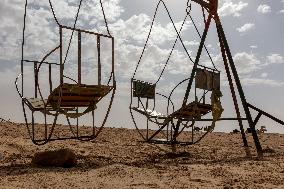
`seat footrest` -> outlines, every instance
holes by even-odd
[[[50,104],[46,104],[47,102],[47,99],[42,100],[41,98],[24,98],[25,102],[29,108],[33,111],[41,111],[45,110],[50,111],[54,111],[51,105]],[[67,109],[72,110],[75,108],[73,107],[61,107],[61,109]],[[45,108],[45,103],[46,105],[46,106]]]
[[[154,110],[146,109],[146,112],[145,109],[136,107],[132,107],[133,110],[137,111],[137,112],[150,117],[152,118],[165,119],[167,116],[161,113]]]

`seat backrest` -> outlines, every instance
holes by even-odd
[[[143,98],[154,99],[155,97],[155,89],[156,85],[154,84],[153,84],[146,82],[138,80],[134,80],[132,81],[133,83],[133,97],[138,97]]]
[[[203,89],[211,91],[214,90],[220,90],[220,73],[219,73],[212,71],[204,69],[197,68],[196,73],[195,80],[195,84],[196,88]]]

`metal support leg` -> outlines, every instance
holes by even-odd
[[[257,152],[259,157],[263,157],[263,154],[261,145],[256,131],[253,125],[253,122],[251,114],[248,106],[246,100],[238,74],[230,51],[228,43],[226,39],[225,34],[222,27],[221,23],[219,22],[216,27],[224,44],[225,49],[229,62],[238,90],[242,103],[246,116],[248,120],[249,125],[252,131],[252,135],[254,140]]]
[[[254,129],[256,125],[262,115],[262,113],[260,111],[253,122],[253,123]]]
[[[241,116],[240,113],[237,99],[236,95],[232,78],[228,63],[226,54],[224,46],[223,41],[219,32],[220,31],[217,31],[220,45],[222,56],[226,72],[229,83],[230,88],[233,101],[235,109],[236,114],[237,116],[240,129],[242,137],[242,138],[247,155],[250,156],[249,148],[248,144],[244,130],[243,124],[241,118],[240,120]]]

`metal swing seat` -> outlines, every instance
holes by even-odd
[[[54,89],[50,94],[48,98],[43,100],[39,98],[23,98],[28,107],[33,111],[55,111],[60,108],[64,114],[64,110],[73,110],[77,107],[85,107],[90,110],[95,108],[97,103],[113,89],[113,86],[101,85],[97,85],[75,84],[63,83],[63,84]],[[71,117],[70,115],[66,114],[67,116]]]
[[[154,109],[151,109],[145,108],[141,102],[140,98],[146,98],[147,100],[152,99],[155,101],[155,94],[160,95],[165,97],[167,96],[162,95],[159,93],[155,93],[156,87],[156,86],[157,85],[146,82],[138,80],[133,80],[132,83],[133,83],[133,87],[132,91],[133,97],[139,98],[138,99],[138,106],[135,106],[131,107],[131,109],[150,118],[161,119],[165,119],[171,117],[175,119],[194,119],[198,117],[196,116],[203,116],[212,111],[212,105],[210,104],[206,104],[204,100],[204,102],[200,102],[196,100],[184,106],[177,110],[174,110],[174,108],[172,113],[168,115],[159,112]],[[199,69],[198,75],[197,73],[198,78],[196,81],[196,86],[201,87],[207,89],[207,86],[209,82],[206,80],[206,75],[203,76],[199,74],[203,72],[203,70]],[[218,79],[215,79],[215,84],[216,86],[216,82],[220,82],[220,78],[216,78]],[[172,105],[174,107],[172,101],[168,98]],[[215,86],[214,89],[219,90]],[[198,84],[202,85],[204,86],[198,86]],[[217,83],[218,87],[221,85]],[[140,103],[142,107],[139,106]],[[213,87],[210,88],[213,89]],[[214,76],[217,77],[219,76]]]
[[[215,91],[220,91],[220,72],[212,71],[208,71],[204,66],[202,69],[198,68],[196,72],[195,79],[195,91],[199,89],[204,90],[203,96],[199,100],[195,93],[195,100],[177,109],[175,109],[174,105],[171,99],[171,95],[172,95],[177,86],[184,82],[189,80],[189,78],[184,80],[175,87],[171,92],[169,98],[159,93],[155,93],[155,89],[156,85],[148,83],[143,81],[137,80],[132,80],[132,101],[137,100],[137,105],[131,103],[130,110],[135,126],[139,131],[137,124],[133,115],[132,110],[140,114],[141,114],[147,118],[147,132],[146,136],[143,136],[142,132],[138,131],[144,140],[151,143],[162,144],[174,144],[178,143],[184,145],[188,145],[195,144],[198,142],[214,129],[215,121],[220,118],[221,114],[217,118],[211,120],[212,122],[209,129],[194,141],[193,140],[189,142],[174,141],[174,137],[173,134],[178,120],[182,126],[177,135],[181,134],[185,128],[190,128],[193,136],[195,121],[200,121],[202,117],[214,111],[213,107],[216,101],[209,103],[205,103],[206,94],[211,91],[211,99]],[[164,97],[170,103],[172,107],[170,113],[168,107],[167,113],[161,113],[155,110],[155,105],[154,108],[148,108],[151,99],[153,101],[152,104],[156,104],[155,99],[157,94]],[[149,134],[153,128],[148,127],[148,122],[151,122],[157,124],[159,128],[155,133],[151,135]],[[162,132],[165,128],[167,134],[163,134],[163,137],[154,137]],[[141,99],[146,99],[146,103],[143,103]],[[222,108],[221,113],[222,113],[223,109]]]
[[[22,49],[21,72],[15,82],[16,88],[20,97],[21,96],[24,115],[28,132],[33,143],[37,145],[43,145],[50,141],[71,139],[75,139],[85,141],[95,139],[101,131],[105,124],[111,108],[115,92],[116,86],[114,71],[114,39],[109,32],[107,22],[105,16],[102,2],[100,2],[108,34],[103,34],[76,28],[76,24],[80,10],[82,0],[80,2],[73,27],[61,25],[58,21],[53,8],[51,1],[49,0],[50,8],[57,24],[59,28],[59,45],[53,49],[43,57],[41,61],[28,60],[24,59],[25,31],[27,8],[27,0],[26,1],[24,19],[23,38]],[[82,83],[82,78],[81,74],[82,66],[82,59],[81,55],[82,47],[82,35],[89,37],[95,37],[97,41],[97,69],[97,84],[86,84]],[[64,74],[64,69],[67,65],[66,60],[74,33],[76,33],[78,37],[77,51],[78,53],[78,71],[77,80]],[[101,38],[107,39],[111,40],[111,70],[106,83],[103,83],[102,79],[101,46]],[[24,96],[24,67],[26,63],[34,63],[34,86],[35,88],[34,97],[28,97]],[[57,137],[53,137],[53,134],[59,114],[66,117],[71,132],[71,136]],[[95,126],[94,116],[94,112],[97,108],[97,104],[109,94],[111,93],[108,107],[104,119],[100,125]],[[39,82],[40,75],[39,77],[40,71],[44,65],[48,66],[49,94],[45,99]],[[80,135],[79,128],[79,118],[84,115],[86,116],[91,114],[92,120],[92,126],[89,130],[89,134]],[[35,129],[35,120],[34,113],[39,112],[44,115],[45,125],[43,137],[37,137]],[[66,54],[65,60],[63,56],[63,34],[66,29],[72,32]],[[59,77],[59,86],[53,89],[53,83],[52,70],[53,66],[59,67],[60,72]],[[45,60],[57,51],[59,51],[59,63],[49,62]],[[31,122],[28,121],[27,114],[27,109],[24,107],[28,107],[32,114]],[[51,125],[47,123],[47,116],[53,116],[53,122]],[[75,128],[71,125],[70,118],[76,119],[76,124]],[[18,81],[21,77],[21,90],[19,87]],[[65,82],[66,79],[72,82]]]
[[[185,19],[189,17],[201,40],[196,56],[195,61],[192,61],[188,53],[187,54],[190,60],[194,63],[190,78],[183,81],[188,80],[188,84],[181,108],[171,113],[167,112],[166,116],[163,116],[163,121],[158,123],[160,129],[152,131],[149,131],[148,123],[153,121],[147,117],[147,123],[146,134],[144,135],[137,125],[138,122],[134,118],[132,110],[136,110],[133,108],[134,94],[131,96],[130,111],[134,124],[142,138],[147,142],[167,144],[178,144],[191,145],[197,143],[213,130],[217,121],[225,120],[230,121],[238,121],[246,154],[251,158],[250,148],[244,129],[243,121],[247,122],[252,135],[258,156],[263,158],[263,151],[255,128],[262,115],[282,125],[284,125],[283,121],[247,102],[241,83],[229,46],[218,12],[218,0],[188,0],[186,10],[187,13]],[[220,89],[220,76],[205,45],[205,41],[207,36],[211,21],[215,22],[219,45],[222,58],[234,106],[236,117],[222,118],[221,117],[223,110],[220,99],[222,96]],[[203,89],[205,94],[209,91],[211,91],[211,103],[204,106],[204,110],[199,100],[195,100],[195,102],[189,103],[187,102],[194,78],[195,80],[195,88]],[[193,2],[201,6],[204,22],[204,29],[202,34],[199,33],[195,23],[190,15],[192,2]],[[159,5],[163,4],[171,20],[178,37],[175,42],[179,39],[184,49],[186,49],[176,28],[172,20],[168,10],[163,0],[159,0],[150,30],[150,31],[140,58],[132,78],[132,88],[136,71],[139,65],[149,38]],[[207,67],[200,72],[198,67],[201,66],[199,62],[203,48],[205,49],[215,69],[208,76]],[[206,132],[197,139],[194,140],[194,123],[197,121],[212,121],[211,126],[206,127]],[[179,141],[178,136],[182,133],[184,129],[190,127],[192,132],[192,141]],[[239,104],[236,93],[235,86],[238,93],[245,116],[242,116],[239,108]],[[161,134],[166,129],[166,138],[158,140],[154,138]],[[145,110],[148,106],[149,100],[147,98],[144,110],[137,113],[142,112],[145,116],[150,114]],[[205,118],[199,119],[211,111],[212,115],[212,119]],[[253,110],[258,114],[254,119],[250,111]],[[172,91],[168,97],[168,108],[171,101]],[[204,71],[207,72],[205,77],[200,74],[198,74]],[[169,57],[161,74],[162,75],[169,59]],[[169,124],[172,131],[168,132]],[[184,20],[180,30],[181,32],[185,20]],[[206,13],[209,15],[205,18]],[[157,84],[161,76],[155,84]],[[142,103],[138,96],[138,100]],[[174,43],[173,48],[176,47]],[[188,124],[190,120],[192,123]],[[171,56],[172,50],[169,56]],[[131,91],[133,93],[133,87]],[[199,111],[193,111],[194,109]]]
[[[163,0],[160,0],[157,5],[151,27],[145,44],[131,81],[131,94],[130,111],[133,122],[143,140],[147,142],[161,144],[176,144],[191,145],[197,143],[215,128],[215,123],[220,117],[223,111],[220,100],[221,95],[220,88],[220,72],[216,69],[211,57],[204,43],[204,39],[200,44],[198,54],[195,61],[192,60],[187,51],[180,36],[180,33],[187,18],[190,17],[195,26],[195,23],[188,11],[179,32],[177,29]],[[151,33],[158,9],[160,5],[163,5],[167,12],[171,20],[177,34],[177,37],[157,82],[153,84],[145,81],[138,80],[135,78],[136,72],[141,61]],[[181,42],[189,58],[194,64],[194,66],[190,77],[183,80],[174,87],[168,96],[156,92],[156,87],[166,68],[173,51],[178,40]],[[204,133],[194,139],[194,126],[195,122],[200,120],[204,116],[212,112],[213,119],[208,119],[212,122],[209,129]],[[188,83],[182,106],[176,109],[172,100],[172,96],[178,86],[188,81]],[[207,53],[210,58],[213,65],[214,69],[203,66],[198,64],[202,47],[204,47]],[[161,113],[156,110],[156,95],[164,97],[167,102],[167,110]],[[146,129],[140,129],[134,115],[134,111],[146,117]],[[187,128],[191,128],[191,141],[179,141],[178,136]],[[189,103],[187,102],[190,90],[193,80],[195,80],[195,100]],[[211,103],[206,103],[205,101],[207,92],[211,92]],[[197,88],[203,90],[203,95],[199,100],[196,92]],[[149,123],[153,123],[157,125],[157,129],[149,127]],[[199,32],[196,27],[196,29],[201,39]]]
[[[133,97],[137,97],[138,99],[138,105],[136,106],[131,107],[131,109],[144,115],[150,118],[159,119],[165,119],[166,117],[167,116],[153,109],[148,109],[148,107],[144,107],[143,104],[142,102],[141,104],[141,98],[146,98],[147,100],[151,99],[155,100],[156,92],[155,94],[156,88],[156,84],[154,84],[138,80],[133,79],[132,82],[132,91]],[[141,108],[139,105],[140,103],[142,106]]]

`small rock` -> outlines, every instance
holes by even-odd
[[[77,159],[75,153],[69,149],[58,149],[60,150],[50,151],[40,152],[35,154],[32,160],[32,164],[42,166],[49,167],[47,166],[56,167],[62,167],[67,168],[76,166],[77,162]]]

